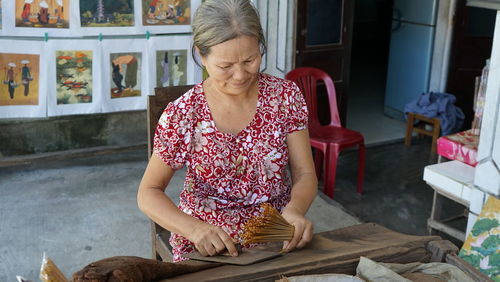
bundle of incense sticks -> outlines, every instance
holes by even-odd
[[[243,232],[241,236],[244,245],[255,243],[271,242],[276,241],[289,241],[293,238],[294,230],[294,226],[287,222],[275,208],[270,203],[263,203],[260,207],[264,209],[260,216],[253,217],[248,220],[243,227]]]

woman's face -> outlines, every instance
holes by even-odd
[[[253,86],[257,80],[257,76],[259,72],[261,60],[261,54],[258,40],[254,37],[246,36],[240,36],[236,38],[211,47],[208,55],[201,58],[204,65],[209,75],[209,78],[217,90],[225,94],[233,95],[237,95],[245,93]]]

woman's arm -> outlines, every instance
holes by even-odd
[[[311,222],[304,217],[316,195],[317,191],[317,180],[313,162],[308,130],[299,130],[288,135],[287,140],[292,176],[292,183],[291,200],[284,209],[282,213],[283,217],[289,221],[295,228],[295,233],[293,239],[289,242],[285,242],[283,247],[284,251],[290,251],[297,247],[299,248],[303,247],[312,239],[313,233],[313,227]]]
[[[209,224],[190,216],[179,210],[169,197],[165,193],[165,189],[169,183],[175,171],[171,167],[167,165],[154,153],[149,162],[139,187],[137,198],[139,209],[155,222],[164,228],[185,237],[190,241],[194,243],[198,251],[204,256],[217,254],[226,249],[233,255],[237,255],[238,253],[230,236],[220,228]]]

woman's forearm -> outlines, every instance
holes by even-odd
[[[148,187],[140,187],[138,195],[138,203],[139,209],[155,222],[167,230],[185,237],[189,239],[197,225],[201,224],[203,222],[182,212],[164,192],[164,191],[158,188]]]
[[[316,176],[314,172],[306,172],[294,177],[294,179],[291,194],[291,199],[286,208],[292,208],[304,215],[306,214],[309,208],[317,193],[317,180]]]

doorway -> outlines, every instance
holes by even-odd
[[[394,119],[384,115],[384,104],[390,41],[393,0],[357,0],[354,11],[351,62],[351,72],[349,104],[347,111],[347,127],[360,132],[364,135],[366,144],[371,145],[385,143],[403,139],[406,125],[404,121]]]

